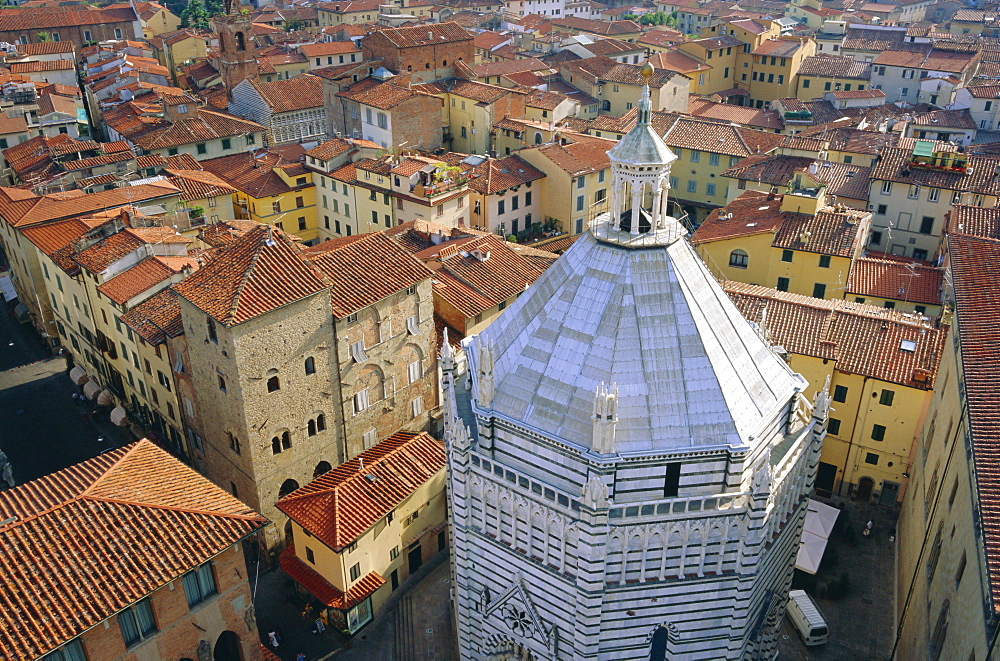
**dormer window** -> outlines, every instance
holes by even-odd
[[[186,114],[188,111],[188,106],[185,104],[179,104],[177,107],[177,113],[180,114]]]

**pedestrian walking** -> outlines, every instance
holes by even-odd
[[[863,533],[864,536],[869,536],[873,527],[873,521],[869,520],[866,525],[864,530]]]
[[[268,632],[268,637],[272,647],[277,648],[279,647],[279,642],[278,637],[275,631]]]
[[[325,629],[325,625],[321,617],[318,617],[315,621],[315,626],[318,634],[322,634]]]
[[[303,652],[299,652],[296,656],[296,661],[306,661],[306,657],[304,653]]]

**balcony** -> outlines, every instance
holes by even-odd
[[[463,188],[467,185],[469,177],[464,174],[456,174],[445,179],[425,184],[419,182],[412,187],[411,192],[418,196],[425,197],[429,199],[453,192]]]
[[[914,168],[967,174],[967,155],[959,151],[935,149],[935,143],[924,140],[917,140],[909,162],[909,168]]]

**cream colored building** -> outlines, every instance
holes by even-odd
[[[293,541],[280,555],[281,567],[291,576],[301,597],[310,602],[322,602],[328,625],[353,636],[371,621],[390,595],[426,561],[447,547],[445,480],[445,445],[426,433],[398,432],[339,467],[321,476],[279,501],[278,508],[290,517]]]
[[[948,259],[945,296],[947,306],[954,309],[951,342],[946,343],[926,421],[910,461],[911,480],[899,517],[896,610],[897,637],[894,649],[896,659],[964,659],[979,661],[996,657],[999,626],[996,616],[1000,603],[996,574],[1000,567],[997,546],[1000,530],[995,512],[999,493],[995,472],[997,401],[995,383],[1000,360],[996,338],[997,302],[995,288],[1000,260],[1000,243],[994,239],[954,234],[946,237]]]

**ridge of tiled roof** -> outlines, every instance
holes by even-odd
[[[278,147],[219,157],[200,162],[205,171],[213,173],[228,184],[246,193],[256,199],[277,195],[294,190],[274,171],[285,167],[301,165],[297,154],[304,153],[300,144]],[[311,185],[311,179],[307,178],[307,186]]]
[[[327,276],[334,316],[341,318],[429,278],[432,274],[424,264],[382,232],[377,232],[331,240],[313,247],[324,251],[311,258],[312,262],[318,270]]]
[[[423,432],[400,431],[349,461],[320,476],[277,502],[276,507],[305,529],[312,536],[331,549],[339,551],[352,543],[380,519],[384,517],[423,484],[445,469],[445,451],[443,443]]]
[[[1000,239],[1000,209],[993,207],[981,207],[957,204],[952,206],[950,211],[946,214],[948,218],[947,229],[948,234],[977,236],[981,238]]]
[[[98,290],[119,305],[123,305],[132,298],[167,280],[175,271],[164,262],[154,257],[149,257],[119,274],[116,275],[98,286]]]
[[[545,174],[515,154],[499,159],[489,159],[471,169],[474,177],[469,181],[470,188],[482,194],[494,194],[526,183],[544,178]]]
[[[0,592],[0,655],[13,659],[33,659],[44,655],[212,558],[263,527],[268,521],[149,441],[142,440],[0,493],[0,536],[5,589]],[[120,534],[124,526],[130,534]]]
[[[991,157],[971,155],[967,157],[968,168],[965,173],[910,167],[912,149],[890,147],[882,150],[881,157],[872,168],[872,179],[941,188],[957,191],[996,195],[1000,194],[1000,184],[995,175],[1000,165],[1000,157]]]
[[[233,243],[221,249],[210,261],[173,288],[179,295],[223,325],[234,326],[271,311],[326,290],[328,285],[324,278],[302,258],[299,250],[285,233],[270,226],[260,225],[247,232]]]
[[[822,76],[868,80],[871,78],[871,63],[867,62],[854,60],[853,58],[833,55],[818,54],[803,59],[799,72],[799,76]]]
[[[552,144],[536,148],[558,167],[573,177],[578,176],[610,167],[610,160],[606,152],[615,145],[615,141],[587,136],[573,136],[574,141],[567,144]]]
[[[947,332],[912,315],[851,301],[819,299],[739,282],[723,281],[723,288],[747,319],[761,324],[761,310],[766,309],[766,327],[772,341],[791,353],[835,361],[840,372],[860,375],[921,390],[930,390],[941,359]],[[916,343],[913,352],[902,348],[903,341]],[[922,371],[930,374],[927,380],[914,379]]]
[[[17,228],[94,212],[101,210],[128,206],[142,202],[178,194],[180,190],[164,180],[154,183],[132,186],[85,194],[81,191],[76,191],[38,196],[26,191],[19,191],[22,195],[12,196],[12,189],[0,187],[0,216],[9,224]]]
[[[745,158],[724,172],[722,176],[741,180],[758,182],[777,187],[787,186],[796,172],[809,168],[814,163],[817,167],[814,177],[827,184],[827,194],[846,197],[855,200],[867,200],[871,175],[871,168],[857,165],[822,161],[809,157],[772,154],[762,154]]]

